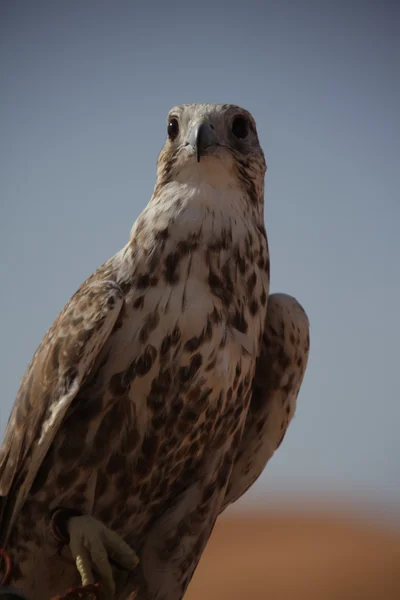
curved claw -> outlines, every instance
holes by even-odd
[[[111,600],[114,596],[115,585],[109,558],[113,559],[126,569],[133,570],[139,562],[137,555],[121,537],[92,516],[78,516],[70,518],[68,526],[70,540],[69,546],[82,580],[83,586],[94,584],[93,568],[98,572],[104,597]]]

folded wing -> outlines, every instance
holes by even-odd
[[[110,277],[110,270],[105,263],[79,289],[64,308],[41,342],[24,376],[11,413],[0,452],[0,519],[1,543],[4,543],[23,504],[44,458],[58,430],[66,412],[92,367],[95,360],[114,327],[124,301],[121,289]]]

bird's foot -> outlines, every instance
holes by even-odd
[[[114,596],[115,590],[115,585],[111,566],[109,560],[110,558],[128,570],[133,570],[137,565],[139,560],[135,552],[120,536],[96,519],[90,516],[74,516],[68,521],[69,546],[82,580],[83,586],[95,583],[93,568],[98,573],[100,580],[100,585],[103,597],[107,600],[111,600]]]

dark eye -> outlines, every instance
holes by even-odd
[[[236,137],[240,139],[244,139],[248,134],[249,130],[249,123],[248,121],[245,117],[239,116],[233,120],[232,127],[232,132],[235,136]]]
[[[168,123],[168,127],[167,129],[168,133],[168,137],[172,140],[173,140],[178,136],[179,130],[179,123],[177,119],[175,118],[171,118]]]

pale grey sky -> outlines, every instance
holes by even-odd
[[[0,376],[2,387],[0,428],[2,433],[21,377],[38,343],[58,312],[87,275],[125,243],[132,224],[150,198],[155,179],[155,160],[164,140],[166,114],[173,105],[186,102],[230,102],[244,106],[254,114],[269,167],[266,180],[266,222],[271,251],[272,290],[295,294],[309,313],[312,334],[309,368],[299,399],[298,412],[283,445],[250,496],[266,502],[269,493],[319,491],[327,494],[352,493],[361,498],[400,504],[400,387],[399,383],[400,297],[400,200],[399,196],[400,16],[399,3],[387,1],[341,2],[208,2],[57,2],[4,0],[0,8],[0,235],[2,293],[0,297]]]

